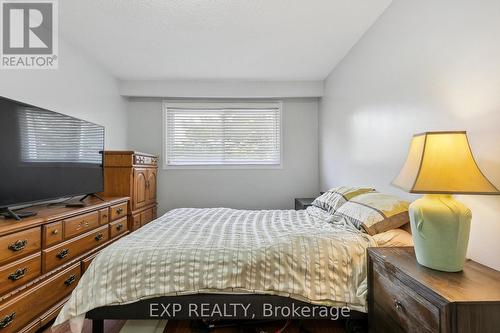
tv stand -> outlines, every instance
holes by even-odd
[[[86,198],[90,197],[94,197],[102,201],[106,201],[103,198],[95,193],[89,193],[91,194],[87,194],[80,199],[79,201],[83,202]]]
[[[17,212],[17,213],[12,210],[8,208],[0,208],[0,215],[5,217],[8,218],[12,218],[16,220],[16,221],[20,221],[23,218],[34,216],[38,213],[30,211],[22,212]]]
[[[66,201],[65,206],[71,208],[81,208],[86,206],[86,203],[84,203],[85,198],[94,197],[104,202],[105,200],[101,197],[98,195],[94,193],[91,194],[87,194],[77,201],[71,200],[73,201],[67,202]]]
[[[37,216],[17,221],[0,216],[0,327],[8,326],[0,330],[3,333],[45,331],[42,327],[48,325],[57,315],[83,274],[99,251],[129,233],[127,220],[128,210],[128,197],[103,197],[105,201],[94,198],[87,198],[85,208],[68,208],[42,204],[24,209],[37,212]],[[16,215],[21,214],[24,210],[15,210]],[[8,279],[10,273],[13,279]],[[67,332],[62,328],[60,332]],[[7,208],[2,204],[1,208]],[[105,255],[102,251],[99,255]]]

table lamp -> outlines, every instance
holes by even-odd
[[[500,194],[499,190],[484,176],[474,159],[465,131],[448,131],[444,132],[429,132],[414,135],[410,145],[408,156],[402,169],[392,184],[410,193],[423,193],[423,197],[411,203],[409,209],[411,229],[417,261],[424,266],[441,271],[454,272],[462,270],[465,259],[469,237],[471,218],[471,212],[464,204],[453,198],[452,194],[482,195],[493,194]]]

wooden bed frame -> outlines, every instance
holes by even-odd
[[[157,297],[123,305],[107,306],[94,309],[86,313],[86,318],[92,319],[92,333],[104,333],[104,320],[109,319],[121,320],[138,319],[151,319],[158,320],[162,319],[189,320],[207,319],[212,320],[239,320],[243,321],[258,320],[274,320],[299,319],[303,320],[314,319],[331,319],[334,312],[337,319],[346,319],[346,332],[364,332],[367,325],[367,314],[356,311],[343,311],[339,308],[311,304],[287,297],[268,295],[244,294],[197,294],[192,295]],[[310,315],[304,316],[302,312],[286,315],[280,310],[284,308],[293,309],[309,309]],[[220,309],[228,309],[225,314],[203,313],[201,308],[212,309],[216,306]],[[273,316],[269,316],[269,310],[264,314],[264,306],[272,307]],[[328,316],[319,315],[320,307],[324,313],[328,310]],[[242,304],[248,306],[245,312],[242,307],[234,304]]]

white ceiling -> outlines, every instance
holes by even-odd
[[[136,80],[169,79],[290,80],[320,80],[326,77],[329,73],[389,5],[392,0],[133,0],[65,0],[59,2],[60,32],[62,38],[93,58],[119,79]]]

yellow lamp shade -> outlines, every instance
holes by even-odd
[[[415,135],[412,140],[407,159],[398,176],[394,180],[392,184],[412,193],[418,193],[469,194],[500,194],[499,190],[483,175],[474,159],[465,131],[456,131],[452,132],[428,132]]]

